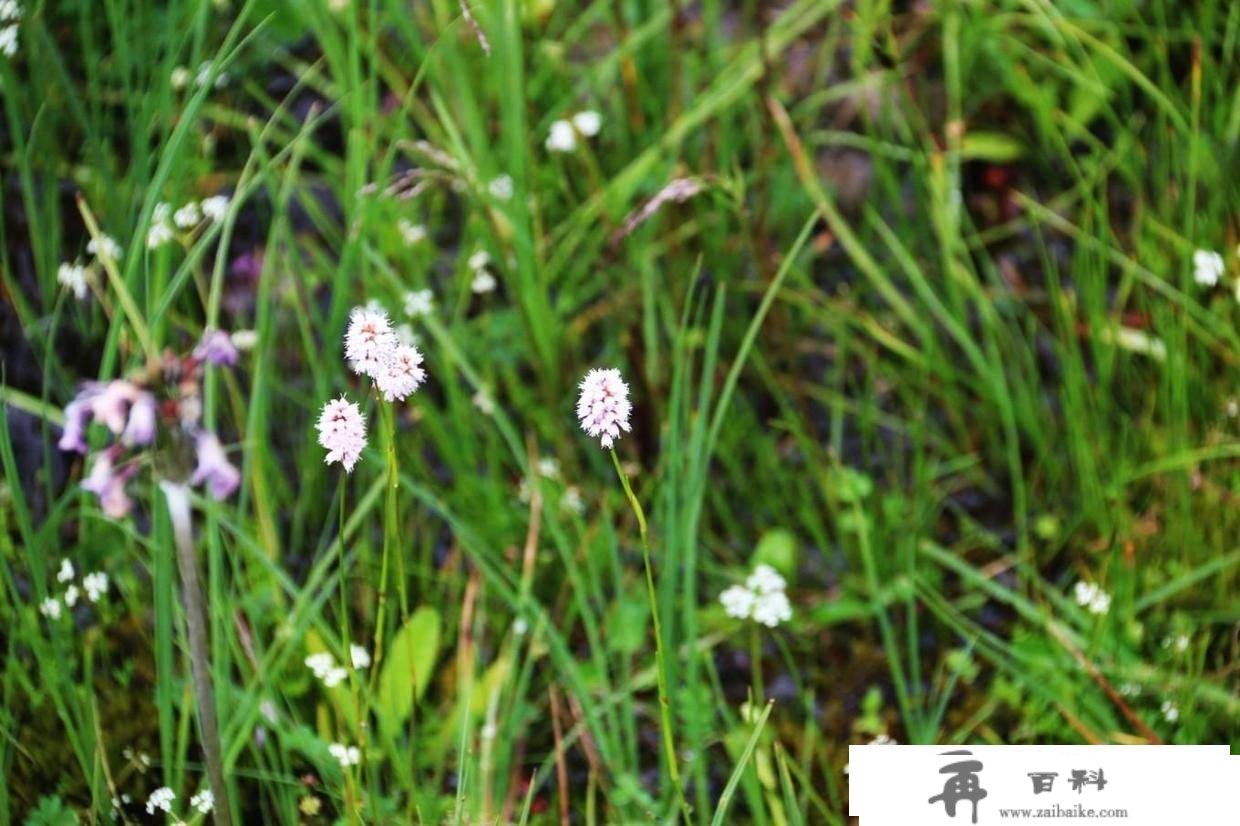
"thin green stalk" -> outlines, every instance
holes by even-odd
[[[192,682],[198,709],[198,721],[210,788],[216,800],[212,815],[216,826],[231,826],[231,811],[225,779],[211,677],[205,608],[193,547],[191,516],[188,490],[181,484],[164,481],[159,484],[164,493],[172,526],[184,594],[184,605],[189,641]]]
[[[626,495],[638,522],[648,594],[653,623],[656,646],[656,674],[663,741],[670,778],[676,790],[677,798],[686,822],[692,822],[692,814],[681,783],[677,753],[675,746],[670,704],[667,686],[665,661],[657,597],[651,563],[646,521],[643,509],[632,489],[614,449],[609,449],[610,454]]]

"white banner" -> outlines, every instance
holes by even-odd
[[[1117,826],[1237,826],[1240,822],[1240,756],[1232,757],[1227,746],[913,746],[876,744],[849,747],[849,814],[858,818],[861,826],[964,826],[1027,822],[1046,826],[1095,822]]]

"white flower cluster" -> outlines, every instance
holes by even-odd
[[[1074,594],[1076,601],[1090,612],[1097,615],[1102,615],[1107,613],[1110,607],[1111,597],[1096,584],[1078,580],[1074,587]]]
[[[1194,280],[1199,286],[1210,287],[1216,286],[1224,272],[1225,267],[1223,258],[1218,252],[1200,249],[1195,251],[1193,256],[1194,272]]]
[[[592,437],[599,438],[602,447],[611,448],[622,431],[629,432],[630,425],[631,404],[628,397],[628,388],[618,369],[596,369],[589,370],[580,383],[580,393],[576,410],[582,429]]]
[[[215,800],[213,793],[210,789],[204,789],[191,797],[190,806],[202,814],[207,814],[211,812],[214,807]]]
[[[84,591],[87,599],[92,603],[97,603],[107,592],[109,581],[107,574],[102,572],[92,572],[82,577],[80,589],[75,581],[76,571],[70,560],[63,559],[56,575],[56,582],[66,586],[60,598],[49,596],[40,603],[39,611],[50,620],[57,620],[63,615],[62,606],[73,609]]]
[[[344,667],[338,666],[330,653],[320,652],[309,656],[305,659],[304,663],[311,671],[326,687],[331,688],[341,684],[348,676],[348,670]],[[361,670],[367,668],[371,663],[370,655],[365,648],[353,642],[350,646],[350,659],[354,670]]]
[[[1174,723],[1179,720],[1180,713],[1177,705],[1169,700],[1164,700],[1161,705],[1161,711],[1165,721],[1169,723]]]
[[[146,806],[146,812],[153,815],[157,809],[166,813],[170,813],[172,804],[176,797],[176,795],[171,788],[165,786],[159,788],[152,792],[147,801]]]
[[[567,153],[573,151],[578,147],[578,137],[591,138],[597,135],[601,128],[601,116],[597,111],[587,110],[572,115],[569,119],[556,120],[551,124],[545,144],[546,149],[551,152]]]
[[[156,249],[176,238],[176,230],[190,233],[206,220],[217,223],[222,221],[227,216],[231,202],[230,197],[225,195],[215,195],[199,201],[189,201],[177,209],[167,202],[157,203],[153,210],[151,224],[148,230],[146,242],[149,249]]]
[[[514,182],[511,176],[506,174],[502,174],[488,183],[488,190],[495,199],[502,201],[507,201],[511,199],[514,193]]]
[[[430,288],[405,292],[403,299],[403,309],[407,317],[414,318],[430,315],[433,309],[433,294]]]
[[[739,619],[752,619],[761,624],[772,628],[790,620],[792,616],[791,604],[785,592],[786,582],[770,565],[759,564],[743,585],[734,585],[724,590],[720,596],[720,601],[727,615]]]
[[[470,287],[472,292],[479,295],[495,291],[497,280],[490,270],[491,256],[484,250],[477,250],[470,257],[467,262],[469,268],[473,273]]]
[[[73,293],[77,300],[83,300],[87,297],[89,282],[93,274],[95,264],[104,261],[117,262],[120,258],[123,248],[109,235],[101,235],[98,239],[92,238],[87,245],[87,253],[94,257],[95,261],[88,265],[84,265],[78,262],[63,262],[58,266],[57,279],[59,284]]]
[[[22,7],[14,0],[0,0],[0,53],[8,57],[12,57],[16,55],[18,48],[18,29],[22,13]]]
[[[329,753],[339,762],[342,767],[348,767],[356,765],[360,762],[361,756],[359,749],[355,746],[347,746],[338,743],[334,743],[329,746]]]

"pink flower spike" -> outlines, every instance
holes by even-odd
[[[421,365],[423,357],[416,347],[409,345],[400,345],[395,350],[385,366],[376,378],[376,384],[386,401],[403,400],[418,389],[427,376]]]
[[[125,485],[128,479],[136,470],[132,467],[119,471],[115,470],[114,465],[115,450],[111,449],[97,454],[89,474],[82,482],[82,488],[98,496],[101,509],[110,518],[122,518],[128,514],[132,506],[132,501],[125,491]]]
[[[345,354],[351,368],[356,373],[378,379],[399,343],[385,313],[380,310],[358,307],[352,311],[345,339]]]
[[[582,428],[589,436],[599,438],[602,447],[610,449],[622,431],[629,432],[630,425],[631,404],[628,397],[628,388],[618,369],[591,369],[580,383],[580,394],[576,411]]]
[[[319,444],[328,451],[325,463],[341,462],[346,472],[351,472],[366,444],[366,425],[358,406],[343,397],[326,402],[317,423]]]
[[[229,462],[217,437],[212,432],[203,430],[195,438],[198,462],[190,481],[191,486],[205,483],[212,497],[218,501],[227,498],[236,490],[240,483],[240,474],[237,468]]]

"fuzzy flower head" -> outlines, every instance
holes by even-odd
[[[433,311],[434,297],[430,288],[405,292],[403,300],[403,308],[406,315],[411,318],[429,315]]]
[[[88,253],[102,259],[107,259],[113,261],[118,261],[122,253],[122,248],[111,236],[105,235],[101,235],[97,240],[93,238],[88,242],[86,249]]]
[[[751,616],[756,598],[752,591],[742,585],[733,585],[723,591],[720,595],[720,601],[727,616],[739,619],[745,619]]]
[[[201,203],[201,210],[203,215],[212,221],[217,222],[223,221],[227,215],[231,201],[230,197],[226,195],[215,195],[204,199]]]
[[[376,378],[376,384],[386,401],[403,400],[417,389],[426,378],[425,370],[421,366],[423,358],[420,352],[412,345],[400,344],[396,348]]]
[[[1222,256],[1214,251],[1198,249],[1193,255],[1194,273],[1194,280],[1199,286],[1212,287],[1217,284],[1224,271],[1224,262]]]
[[[545,146],[549,152],[557,152],[564,153],[571,152],[577,147],[577,136],[572,124],[566,120],[556,120],[551,124]]]
[[[630,425],[631,404],[628,397],[628,387],[617,369],[596,369],[589,371],[580,383],[580,394],[576,411],[582,428],[589,436],[599,438],[602,447],[611,448],[622,431],[629,432]]]
[[[212,810],[215,802],[213,792],[208,788],[197,793],[191,798],[190,805],[197,811],[202,814],[209,814]]]
[[[213,365],[224,366],[235,366],[238,359],[238,352],[231,336],[220,329],[207,328],[192,353],[195,358]]]
[[[345,339],[345,354],[352,370],[356,373],[378,379],[385,365],[398,345],[398,341],[386,315],[381,309],[369,307],[358,307],[352,311]]]
[[[349,401],[343,397],[329,401],[324,407],[317,424],[319,443],[328,451],[325,463],[341,462],[347,472],[351,472],[362,451],[366,444],[366,425],[360,410],[356,404]]]

